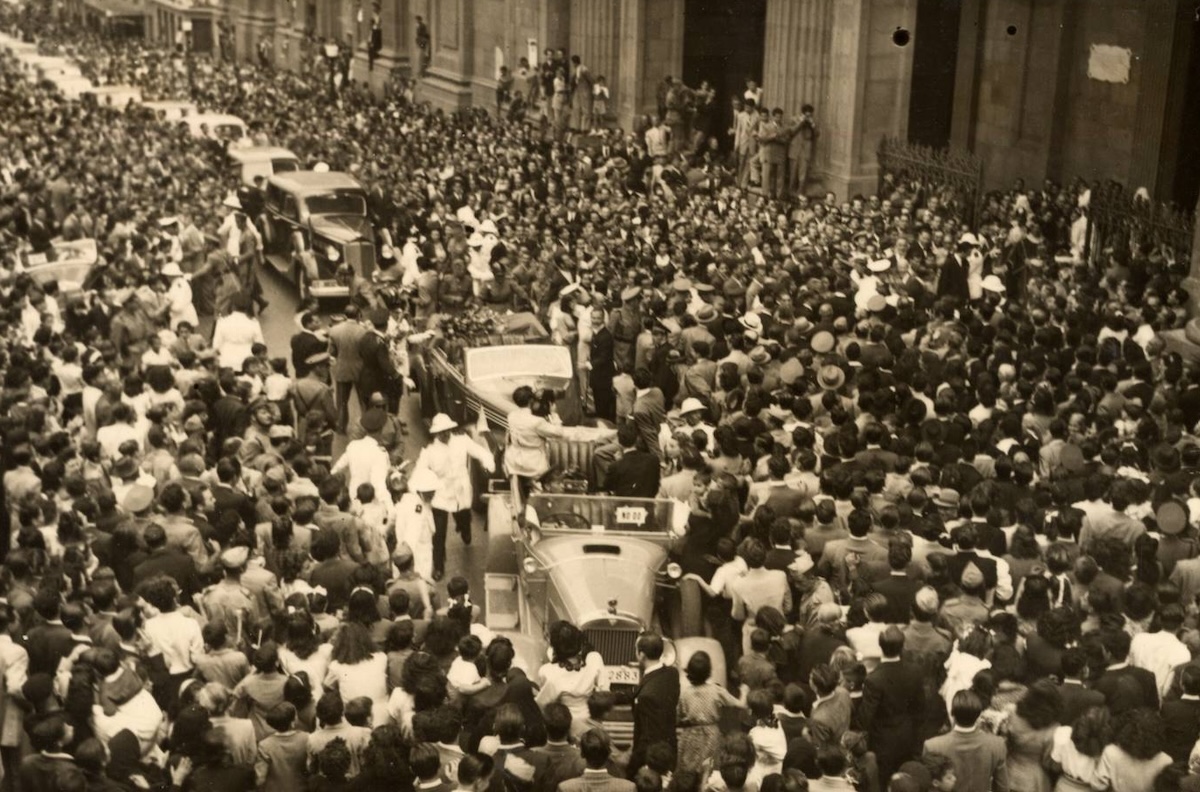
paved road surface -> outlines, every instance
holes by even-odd
[[[299,329],[295,321],[298,302],[293,285],[269,267],[260,271],[260,281],[269,304],[260,317],[266,343],[271,357],[282,356],[290,358],[290,339]],[[444,582],[453,576],[464,575],[469,581],[473,601],[482,606],[484,599],[483,568],[486,558],[486,544],[482,517],[476,514],[473,523],[474,543],[466,548],[452,529],[447,540],[447,565],[441,593],[444,602]],[[413,461],[428,439],[420,413],[418,397],[414,394],[403,398],[400,410],[402,419],[408,423],[410,431],[406,438],[406,457]],[[335,458],[345,446],[345,437],[338,437],[334,446]],[[351,410],[351,421],[357,421],[357,402],[352,397]]]

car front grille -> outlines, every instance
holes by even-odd
[[[629,629],[602,627],[589,627],[584,630],[585,637],[593,649],[600,653],[606,665],[626,665],[636,661],[636,644],[639,633],[637,629]]]

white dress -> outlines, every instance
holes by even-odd
[[[261,326],[257,320],[241,312],[234,312],[217,320],[215,327],[212,345],[218,356],[219,366],[228,367],[240,372],[245,359],[251,356],[254,343],[265,343]]]
[[[314,652],[306,658],[301,658],[285,646],[279,647],[279,660],[284,671],[290,675],[295,675],[302,671],[307,673],[314,700],[319,699],[324,691],[324,684],[331,661],[332,646],[327,643],[318,646]]]
[[[412,551],[414,559],[414,570],[427,581],[432,581],[433,565],[433,537],[435,530],[431,506],[422,500],[418,494],[409,492],[402,496],[395,509],[394,529],[397,546],[405,542]]]
[[[325,687],[330,687],[336,683],[344,703],[360,697],[366,697],[372,700],[372,724],[381,725],[388,723],[387,656],[385,652],[375,652],[367,660],[350,665],[335,661],[331,662],[324,681]]]
[[[587,729],[589,717],[588,698],[595,690],[607,690],[609,686],[602,656],[597,652],[593,651],[588,653],[580,670],[570,670],[557,663],[546,663],[539,669],[538,676],[541,686],[536,699],[539,708],[555,702],[565,705],[572,714],[572,735],[577,736]]]

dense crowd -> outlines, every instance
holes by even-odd
[[[803,193],[817,135],[812,112],[786,123],[751,84],[737,103],[731,151],[697,119],[713,96],[665,83],[659,116],[635,134],[594,123],[593,82],[579,62],[557,71],[525,120],[431,110],[401,84],[380,102],[350,81],[329,92],[325,74],[198,60],[86,33],[7,6],[2,26],[76,60],[91,79],[241,115],[255,138],[288,146],[307,165],[352,172],[368,186],[381,272],[353,282],[351,305],[336,319],[302,309],[290,350],[269,349],[262,338],[262,240],[250,193],[233,201],[221,140],[194,137],[143,109],[68,102],[0,55],[0,346],[4,556],[0,586],[0,752],[6,788],[21,790],[404,790],[678,792],[1200,790],[1200,439],[1200,377],[1161,338],[1187,321],[1180,262],[1138,239],[1085,259],[1087,199],[1082,185],[1017,185],[988,195],[973,222],[958,192],[892,175],[879,195],[811,199]],[[466,576],[445,577],[448,526],[471,543],[472,464],[496,467],[480,439],[438,414],[427,447],[413,453],[395,405],[414,384],[405,349],[482,310],[534,314],[573,357],[582,412],[617,432],[595,448],[590,489],[619,496],[668,498],[689,515],[672,553],[704,607],[681,631],[717,638],[723,658],[697,652],[680,671],[663,667],[664,638],[648,631],[637,642],[642,682],[632,689],[609,685],[604,663],[573,623],[548,625],[551,657],[531,662],[484,625]],[[568,436],[553,399],[526,389],[515,394],[502,465],[527,491],[552,484],[550,445]],[[57,239],[96,239],[100,259],[82,290],[68,292],[23,271]],[[618,743],[617,717],[632,704],[632,745]],[[564,123],[557,82],[579,97]]]

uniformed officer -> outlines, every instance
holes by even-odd
[[[260,613],[253,595],[240,581],[249,559],[249,548],[240,546],[227,549],[221,553],[219,559],[225,575],[222,581],[206,588],[201,595],[201,607],[208,621],[223,621],[232,646],[243,646],[251,639],[255,626],[264,615]]]
[[[642,317],[640,308],[641,290],[635,286],[630,286],[621,292],[622,305],[612,313],[610,330],[613,336],[614,358],[626,371],[632,371],[634,363],[634,346],[638,336],[642,330]]]
[[[431,501],[440,484],[437,476],[425,467],[415,471],[408,483],[408,491],[403,494],[396,508],[395,538],[397,548],[405,544],[412,550],[415,570],[426,581],[433,582],[441,576],[435,576],[433,566],[433,541],[435,530]]]

